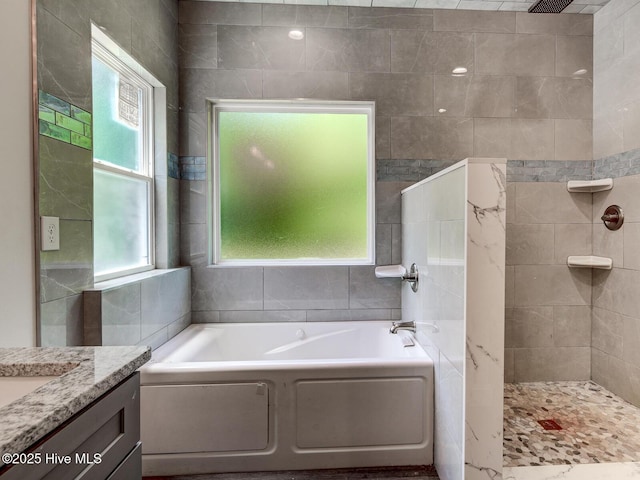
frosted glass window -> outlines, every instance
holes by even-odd
[[[296,103],[278,104],[267,103],[253,106],[242,104],[237,107],[223,103],[216,104],[215,119],[216,156],[215,161],[216,221],[214,262],[219,263],[278,264],[373,264],[373,150],[372,146],[373,104],[362,102],[305,105]]]
[[[152,153],[152,119],[153,87],[94,38],[92,45],[94,197],[94,276],[98,281],[146,270],[153,268],[153,182]]]
[[[97,272],[102,275],[138,267],[143,267],[150,264],[149,227],[150,223],[148,203],[150,185],[147,181],[126,177],[94,168],[94,265]]]

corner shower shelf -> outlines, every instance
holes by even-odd
[[[609,190],[613,188],[613,178],[607,178],[603,179],[586,181],[580,181],[572,180],[567,182],[567,190],[570,192],[583,192],[590,193]]]
[[[592,268],[610,270],[612,269],[612,260],[611,258],[595,256],[568,256],[567,263],[570,268]]]

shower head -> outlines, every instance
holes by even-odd
[[[531,6],[528,10],[529,13],[559,13],[567,7],[574,0],[539,0]]]

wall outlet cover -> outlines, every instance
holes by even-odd
[[[41,216],[41,251],[54,251],[60,249],[59,232],[59,217]]]

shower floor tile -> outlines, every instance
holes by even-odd
[[[546,382],[505,384],[504,397],[504,465],[509,467],[520,466],[551,465],[640,461],[640,410],[597,384],[583,381],[579,382]],[[561,430],[545,430],[538,420],[552,420],[560,426]],[[544,422],[548,427],[554,427],[552,422]]]

